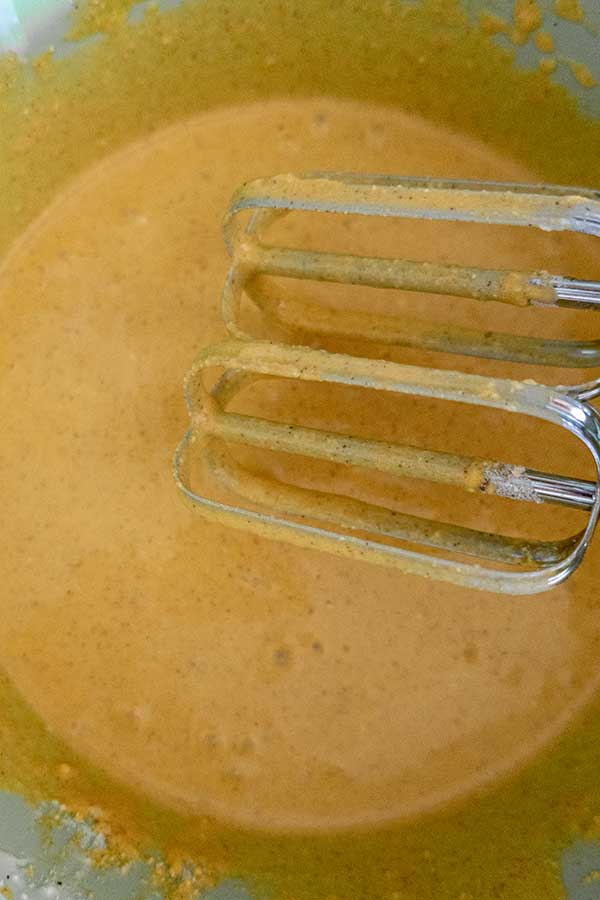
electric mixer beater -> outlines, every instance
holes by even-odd
[[[225,218],[224,235],[232,260],[222,296],[222,316],[230,338],[202,350],[185,380],[185,396],[192,423],[175,454],[174,471],[178,488],[192,508],[225,524],[300,545],[395,567],[400,571],[505,594],[541,593],[568,578],[581,563],[594,531],[600,507],[600,419],[589,402],[600,394],[600,379],[573,386],[556,386],[448,371],[315,349],[315,340],[336,338],[537,365],[588,368],[600,365],[600,341],[562,340],[512,335],[353,310],[333,310],[313,300],[299,300],[271,286],[273,276],[501,302],[520,307],[591,309],[600,306],[600,284],[541,272],[521,272],[289,248],[263,242],[265,233],[278,217],[299,211],[534,227],[545,231],[573,231],[600,237],[600,194],[586,189],[325,173],[260,179],[243,186],[234,197]],[[243,388],[264,377],[328,383],[431,398],[520,413],[561,426],[577,437],[591,453],[598,479],[587,481],[543,472],[504,462],[423,449],[228,412],[228,407]],[[235,460],[227,448],[231,444],[276,451],[438,483],[530,503],[558,504],[587,512],[586,525],[574,535],[554,541],[526,540],[411,515],[344,495],[315,490],[256,474]],[[189,474],[191,457],[201,458],[214,478],[245,501],[244,507],[216,501],[194,490]],[[249,298],[265,321],[287,337],[282,342],[262,341],[241,327],[240,313],[243,296]],[[225,371],[211,389],[204,387],[204,371],[217,367]]]

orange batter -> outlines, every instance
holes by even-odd
[[[217,303],[228,263],[220,232],[220,218],[236,185],[248,179],[277,172],[320,168],[527,180],[529,171],[478,143],[390,109],[338,101],[289,99],[212,112],[175,126],[108,159],[66,191],[15,245],[0,269],[2,383],[0,401],[3,441],[0,484],[6,526],[0,572],[3,594],[3,662],[19,690],[55,733],[109,772],[172,807],[266,829],[332,828],[413,816],[513,769],[563,729],[597,685],[600,612],[585,602],[599,573],[596,552],[577,576],[548,596],[510,601],[262,541],[206,523],[182,506],[171,476],[171,455],[188,422],[181,392],[182,377],[201,345],[223,335]],[[342,403],[326,390],[286,392],[280,385],[254,401],[274,415],[365,432],[384,425],[389,435],[429,446],[464,448],[519,462],[578,471],[570,442],[557,440],[553,453],[538,453],[547,433],[525,428],[517,439],[482,411],[464,413],[387,397],[365,408],[364,397],[347,392]],[[589,243],[580,238],[489,230],[475,238],[459,225],[441,229],[434,245],[419,232],[402,231],[402,256],[435,254],[441,259],[536,269],[550,258],[553,271],[589,275]],[[522,531],[530,521],[522,506],[481,499],[477,524]],[[383,254],[398,251],[398,233],[385,222],[371,221],[354,243]],[[438,499],[417,481],[410,490],[433,514],[448,517],[463,509],[453,493]],[[347,486],[358,476],[314,465],[296,471]],[[484,322],[491,309],[473,302],[455,307],[470,321]],[[498,309],[493,324],[515,323],[515,311]],[[314,227],[300,226],[296,238],[317,241]],[[524,326],[534,331],[541,320],[524,315]],[[574,319],[557,314],[555,332]]]

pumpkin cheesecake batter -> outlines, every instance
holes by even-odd
[[[3,600],[3,664],[24,697],[55,733],[111,774],[175,809],[266,829],[319,829],[355,826],[408,817],[464,794],[524,762],[562,729],[598,685],[600,612],[585,601],[599,575],[597,551],[570,582],[540,598],[510,600],[458,589],[226,531],[193,515],[181,504],[171,476],[171,455],[188,422],[180,388],[184,374],[202,344],[223,337],[217,302],[228,263],[220,232],[220,218],[236,185],[260,175],[322,168],[528,180],[529,171],[478,143],[391,109],[339,101],[290,99],[210,112],[158,133],[107,160],[70,186],[15,245],[0,269],[3,449],[0,466],[4,543],[0,566]],[[400,398],[373,398],[365,410],[364,395],[277,385],[251,400],[270,415],[475,453],[585,475],[569,442],[538,425],[508,434],[499,413],[449,410]],[[317,225],[311,220],[296,226],[295,239],[316,244],[325,236],[367,252],[459,261],[590,275],[590,242],[583,238],[438,226],[436,234],[370,220],[367,232],[351,224]],[[474,507],[478,526],[524,532],[531,522],[554,536],[571,513],[529,511],[520,505],[441,493],[414,481],[406,496],[446,520]],[[493,315],[493,327],[578,331],[580,319],[559,312],[556,318],[455,302],[456,315],[477,325]],[[357,474],[311,463],[294,471],[300,477],[402,503],[383,479],[364,486]],[[281,474],[282,460],[254,461]]]

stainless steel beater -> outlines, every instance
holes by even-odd
[[[600,366],[600,341],[540,339],[355,311],[341,312],[273,290],[270,275],[453,296],[525,306],[592,308],[600,305],[600,282],[578,280],[542,272],[526,273],[293,249],[264,243],[265,232],[277,217],[298,210],[349,215],[426,219],[534,227],[547,231],[571,231],[600,236],[600,194],[586,189],[329,173],[285,175],[253,181],[236,192],[225,218],[224,235],[232,260],[222,296],[222,316],[231,338],[203,349],[185,379],[185,396],[192,424],[175,452],[174,471],[177,486],[192,508],[227,525],[339,555],[393,566],[398,570],[474,588],[509,594],[533,594],[565,581],[580,564],[593,534],[600,509],[600,418],[589,402],[600,394],[600,379],[573,386],[558,387],[435,369],[313,349],[315,339],[333,337],[516,362],[577,368]],[[589,448],[598,481],[578,480],[505,463],[406,446],[248,416],[226,409],[244,386],[263,377],[331,383],[458,402],[526,414],[564,427]],[[304,488],[253,473],[231,457],[227,444],[246,445],[441,483],[530,503],[553,503],[587,511],[587,524],[578,534],[555,541],[536,541],[495,534],[399,512],[347,496]],[[290,343],[259,340],[240,326],[242,296],[248,296],[266,321],[289,337]],[[192,461],[201,462],[213,478],[244,501],[244,507],[218,501],[194,491],[190,473]],[[226,370],[210,390],[203,384],[206,369]],[[239,217],[245,210],[251,215],[244,224]]]

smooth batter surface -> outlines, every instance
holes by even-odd
[[[14,247],[0,270],[3,447],[0,482],[6,526],[0,574],[3,591],[3,662],[21,693],[54,731],[91,760],[170,807],[258,827],[284,829],[359,826],[413,815],[468,791],[523,761],[559,732],[589,697],[600,676],[597,651],[600,612],[586,601],[598,576],[598,553],[593,553],[576,578],[546,597],[513,601],[472,593],[243,536],[205,523],[180,504],[169,463],[187,420],[181,393],[182,377],[201,345],[222,335],[217,302],[227,265],[219,225],[229,197],[240,181],[272,172],[326,168],[526,180],[528,171],[476,143],[386,108],[319,100],[271,102],[205,114],[141,142],[87,174],[56,202]],[[548,432],[522,428],[514,437],[500,418],[386,398],[365,408],[364,396],[276,387],[251,402],[276,416],[474,453],[581,474],[572,443],[558,439],[550,453]],[[590,243],[583,239],[494,230],[475,234],[455,225],[432,236],[403,229],[402,253],[469,262],[590,274]],[[368,232],[299,226],[296,239],[317,242],[320,237],[390,253],[401,237],[384,223],[370,222]],[[474,511],[478,526],[524,532],[530,520],[521,505],[492,505],[484,497]],[[467,501],[452,494],[439,496],[415,481],[407,495],[429,514],[460,516]],[[356,475],[316,467],[295,469],[298,476],[357,490]],[[455,307],[469,322],[484,322],[483,304]],[[577,330],[581,320],[558,316],[546,331]],[[515,324],[514,312],[498,308],[493,325]],[[567,519],[531,518],[554,533]],[[523,330],[535,331],[543,320],[523,316]],[[382,501],[387,486],[379,481],[367,489]]]

